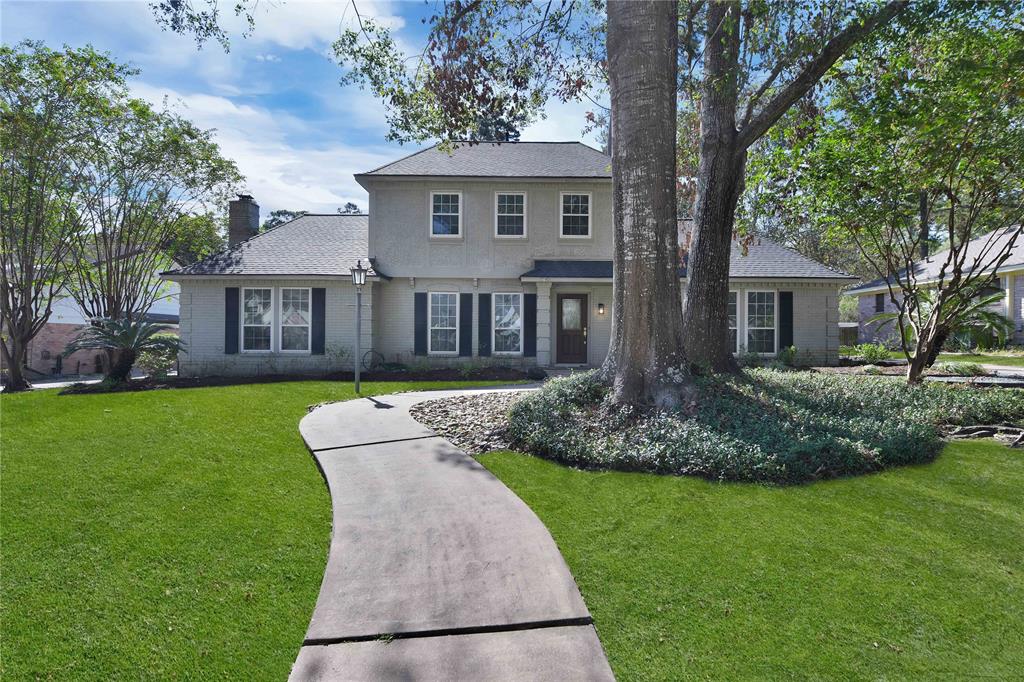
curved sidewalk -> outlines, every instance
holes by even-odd
[[[408,409],[425,400],[485,391],[433,391],[366,398],[322,406],[305,417],[298,428],[328,483],[333,505],[333,534],[321,590],[306,637],[290,676],[294,680],[607,680],[614,679],[579,591],[549,532],[523,502],[472,458],[411,418]]]

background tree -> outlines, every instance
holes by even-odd
[[[54,52],[37,42],[23,42],[15,47],[0,46],[0,265],[0,349],[8,376],[7,390],[18,390],[28,387],[23,370],[27,362],[27,347],[48,320],[56,293],[65,285],[71,238],[80,225],[82,192],[87,181],[74,159],[97,129],[108,119],[113,101],[125,96],[124,78],[134,72],[87,47]]]
[[[927,32],[894,32],[865,44],[838,71],[829,107],[820,118],[818,133],[782,168],[799,168],[805,191],[799,198],[801,209],[834,234],[853,243],[877,276],[890,279],[889,298],[895,304],[910,383],[918,382],[947,339],[995,280],[995,273],[1020,238],[1024,198],[1024,36],[1018,29],[1024,16],[1019,7],[1001,6],[987,14],[952,17]],[[946,249],[936,282],[922,282],[918,262],[922,242],[931,234],[939,237]],[[966,247],[979,235],[983,235],[972,251]]]
[[[281,224],[285,223],[307,214],[309,211],[294,211],[286,209],[279,209],[271,212],[260,227],[260,232],[276,227]]]
[[[225,204],[241,178],[234,163],[223,158],[209,131],[203,131],[169,110],[155,110],[143,101],[130,99],[119,103],[109,122],[92,136],[81,160],[88,181],[80,203],[81,226],[72,240],[70,293],[87,317],[98,319],[138,319],[146,314],[165,286],[157,274],[173,265],[169,255],[196,246],[189,241],[197,237],[195,213],[205,213]],[[205,240],[209,235],[201,231],[197,233]]]
[[[361,209],[356,203],[352,202],[348,202],[342,207],[337,209],[338,214],[358,214],[362,213]]]

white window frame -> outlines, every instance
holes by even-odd
[[[265,354],[274,352],[275,346],[275,331],[277,315],[276,310],[276,301],[275,288],[268,286],[253,286],[251,287],[242,287],[239,303],[239,332],[240,336],[239,343],[239,351],[242,353]],[[246,327],[262,327],[268,325],[247,325],[245,322],[245,309],[246,291],[269,290],[271,294],[270,306],[271,316],[271,320],[269,324],[270,330],[270,347],[267,349],[245,349],[245,336],[244,332]]]
[[[778,294],[777,290],[757,289],[747,289],[744,293],[744,338],[747,342],[746,352],[754,352],[758,355],[766,357],[773,357],[777,355],[779,351],[779,345],[778,341],[779,331]],[[773,337],[773,351],[769,352],[759,352],[751,351],[749,344],[749,333],[750,329],[757,330],[769,329],[765,327],[750,327],[749,321],[749,295],[755,293],[768,293],[772,295],[773,307],[774,334]]]
[[[312,318],[313,308],[311,287],[280,287],[280,295],[278,298],[278,309],[276,313],[279,331],[278,336],[280,347],[278,352],[292,354],[307,354],[311,353],[312,330]],[[303,290],[307,291],[309,306],[309,324],[305,325],[286,325],[284,322],[283,306],[285,290]],[[306,349],[283,349],[284,327],[290,327],[300,327],[304,326],[308,328],[307,341]]]
[[[736,329],[736,342],[733,351],[734,355],[740,352],[742,338],[740,333],[742,318],[742,301],[744,297],[740,296],[740,291],[731,289],[727,294],[736,296],[736,327],[727,327],[728,330]],[[728,316],[728,308],[727,310],[727,318]]]
[[[462,239],[465,228],[465,222],[463,219],[465,215],[463,195],[461,191],[455,190],[430,190],[428,197],[428,234],[431,239]],[[437,234],[433,232],[433,219],[434,215],[433,204],[433,198],[438,195],[454,195],[458,197],[458,206],[459,230],[457,234]],[[451,214],[437,214],[440,215],[453,215]]]
[[[594,210],[593,201],[593,193],[581,191],[563,191],[559,193],[558,212],[559,238],[564,239],[591,239],[593,231],[593,214]],[[564,197],[568,195],[571,196],[588,196],[587,234],[583,235],[568,235],[564,233],[564,227],[563,218],[567,215],[576,215],[574,214],[564,214]]]
[[[524,301],[522,292],[492,292],[491,329],[491,344],[492,354],[496,356],[519,356],[523,355],[524,338]],[[496,351],[496,312],[497,308],[496,301],[496,296],[518,296],[520,313],[519,318],[519,349],[516,351]],[[502,329],[513,329],[511,327]]]
[[[449,291],[429,291],[428,296],[427,342],[428,348],[428,355],[441,356],[458,356],[460,348],[460,303],[459,292]],[[455,297],[455,328],[454,326],[456,344],[454,351],[435,351],[432,347],[432,335],[431,333],[434,328],[432,324],[433,312],[432,297],[435,295],[450,295]],[[445,327],[437,329],[449,329],[451,328]]]
[[[496,239],[526,239],[528,231],[528,200],[526,191],[506,190],[499,190],[494,193],[494,235]],[[510,195],[521,196],[523,199],[523,231],[521,235],[503,235],[498,232],[498,218],[499,196]]]

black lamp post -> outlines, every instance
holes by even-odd
[[[368,268],[361,267],[361,260],[357,260],[356,266],[350,269],[352,283],[356,290],[356,316],[354,352],[354,367],[355,393],[360,394],[360,376],[361,352],[360,348],[361,334],[361,303],[362,287],[365,285]]]

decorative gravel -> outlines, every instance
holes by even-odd
[[[510,449],[507,433],[508,420],[507,413],[511,406],[525,396],[527,392],[517,391],[500,392],[440,399],[417,404],[409,410],[413,418],[472,455],[495,450]]]

